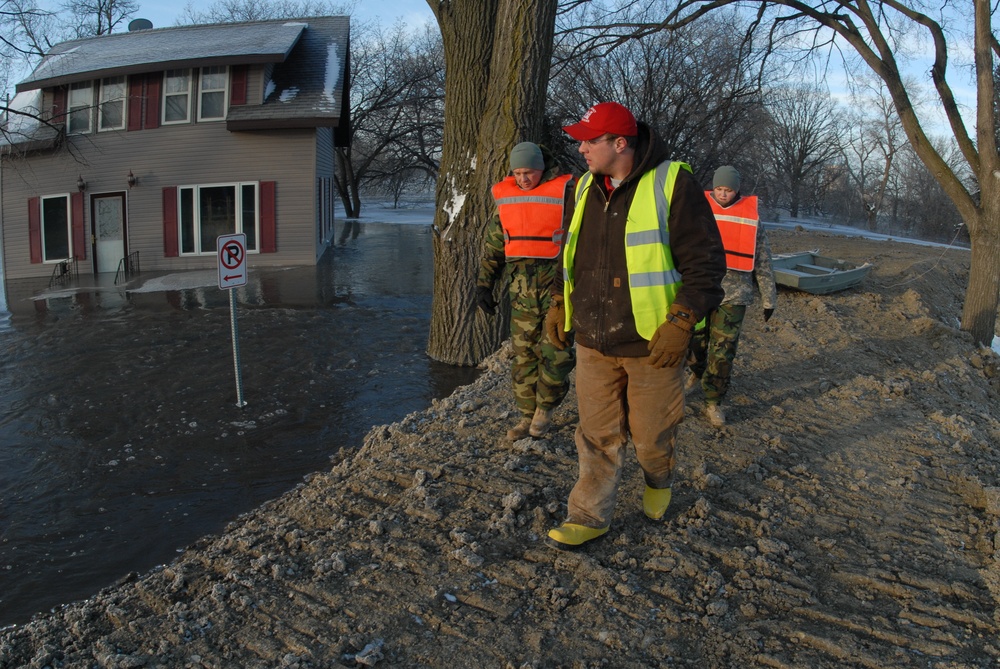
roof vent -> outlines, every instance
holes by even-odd
[[[129,32],[141,30],[145,30],[152,29],[153,25],[151,21],[147,19],[142,18],[138,18],[131,21],[128,25],[128,30]]]

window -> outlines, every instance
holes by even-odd
[[[125,75],[116,77],[108,77],[101,80],[99,114],[99,131],[114,130],[122,130],[125,126],[125,109],[126,87]]]
[[[91,111],[93,107],[93,92],[92,81],[74,83],[70,85],[68,100],[69,119],[67,133],[72,134],[83,134],[92,132],[91,119]]]
[[[163,124],[188,122],[189,118],[191,78],[189,69],[168,70],[165,75],[164,91],[163,118]]]
[[[43,262],[57,262],[70,258],[71,231],[70,226],[70,197],[65,195],[49,197],[43,197],[41,203],[41,227]]]
[[[224,119],[226,111],[226,94],[227,72],[226,66],[205,67],[200,70],[199,91],[199,111],[198,120]]]
[[[215,254],[217,250],[217,238],[222,235],[237,233],[245,233],[247,252],[257,251],[259,234],[258,183],[245,183],[179,187],[178,191],[179,199],[178,221],[179,227],[179,245],[181,255],[194,255]]]

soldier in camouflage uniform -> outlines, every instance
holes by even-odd
[[[725,295],[720,306],[701,323],[690,341],[685,389],[689,390],[700,384],[705,396],[705,415],[714,426],[721,427],[726,419],[721,404],[729,388],[733,364],[747,307],[755,301],[755,288],[762,296],[765,322],[770,319],[776,307],[777,293],[772,267],[769,242],[762,224],[757,220],[752,254],[740,253],[740,244],[727,237],[724,218],[730,219],[731,229],[741,228],[737,220],[747,224],[747,212],[756,217],[756,202],[740,202],[741,175],[731,166],[722,166],[715,172],[712,191],[706,193],[712,205],[726,247],[728,268],[722,283]],[[743,243],[747,244],[750,240],[744,236]]]
[[[481,264],[477,279],[477,305],[487,314],[495,313],[494,286],[499,279],[510,277],[509,296],[511,308],[511,340],[514,352],[512,374],[515,403],[521,415],[519,422],[506,433],[510,440],[543,436],[550,428],[552,411],[564,399],[569,387],[568,377],[575,365],[574,347],[557,348],[546,335],[545,320],[552,294],[551,289],[557,273],[561,270],[558,260],[563,234],[572,211],[573,180],[570,175],[562,174],[548,150],[530,142],[523,142],[514,147],[510,156],[511,175],[492,188],[498,208],[485,233]]]

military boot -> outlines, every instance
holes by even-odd
[[[507,431],[507,437],[509,440],[516,441],[529,436],[531,425],[532,427],[532,419],[528,417],[522,417],[518,424]]]
[[[704,410],[705,415],[713,426],[718,428],[723,427],[726,423],[726,417],[723,410],[719,404],[711,403],[705,405]]]
[[[548,431],[551,425],[552,409],[544,409],[538,406],[530,423],[529,433],[533,437],[539,438],[545,435]]]

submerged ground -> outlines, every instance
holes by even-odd
[[[775,252],[812,249],[855,262],[873,262],[874,270],[859,288],[822,297],[781,290],[776,316],[765,326],[756,307],[750,309],[728,407],[730,423],[718,431],[700,417],[701,397],[693,393],[681,432],[678,480],[665,522],[653,523],[641,514],[641,477],[631,457],[611,530],[603,540],[578,553],[555,552],[542,542],[546,530],[561,520],[576,471],[574,394],[559,409],[551,438],[508,443],[503,434],[516,417],[503,352],[490,359],[481,378],[428,409],[369,432],[362,451],[337,453],[332,469],[311,475],[298,488],[231,523],[221,535],[202,538],[166,567],[124,577],[117,585],[19,627],[0,630],[0,667],[326,667],[353,666],[445,667],[995,667],[1000,661],[1000,449],[998,356],[957,329],[970,261],[968,252],[794,231],[771,232]]]

